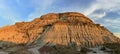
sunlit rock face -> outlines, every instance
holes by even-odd
[[[105,27],[101,26],[99,25],[101,24],[96,24],[87,17],[80,13],[74,12],[67,12],[65,13],[51,13],[44,15],[39,18],[37,18],[30,22],[19,22],[15,23],[15,25],[8,26],[1,28],[0,29],[0,40],[5,41],[12,42],[18,44],[22,44],[20,43],[27,44],[38,44],[55,45],[72,46],[74,45],[79,46],[86,46],[90,47],[95,46],[102,44],[109,43],[119,43],[120,39],[115,36],[108,30]]]

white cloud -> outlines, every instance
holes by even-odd
[[[107,15],[106,14],[109,12],[115,12],[119,14],[120,12],[119,13],[120,7],[119,8],[120,4],[120,0],[98,0],[89,7],[85,9],[85,12],[83,12],[84,14],[92,18],[94,20],[92,21],[101,20],[104,22],[98,22],[101,24],[107,27],[110,27],[112,29],[116,29],[117,33],[115,33],[115,34],[120,36],[120,31],[119,33],[120,28],[120,24],[119,26],[120,22],[120,18],[113,18],[115,19],[111,18],[111,19],[106,17],[106,18],[103,17]],[[98,10],[103,10],[103,13],[93,13]],[[119,15],[119,17],[120,17],[120,16]],[[104,19],[103,20],[103,18],[104,18]]]
[[[87,8],[86,9],[83,13],[86,15],[90,15],[91,14],[98,9],[100,9],[100,8],[99,4],[95,4],[95,6],[93,3],[93,5]]]
[[[105,11],[103,12],[110,12],[111,10],[111,12],[120,10],[120,6],[119,8],[120,4],[120,0],[97,0],[97,1],[90,6],[91,7],[86,8],[85,12],[83,13],[88,16],[96,15],[96,14],[94,14],[95,11],[100,9],[103,10]],[[101,13],[100,16],[97,14],[96,19],[98,16],[98,18],[102,18],[102,17]],[[103,15],[104,17],[105,15],[106,14]]]
[[[8,20],[14,23],[18,21],[19,20],[15,19],[19,17],[20,16],[15,13],[17,12],[13,12],[15,11],[11,8],[12,7],[6,4],[6,0],[0,0],[0,17],[6,19],[4,20]],[[0,21],[1,21],[1,20],[0,19]]]
[[[96,17],[101,18],[107,15],[106,14],[104,11],[102,14],[97,14]]]
[[[119,26],[120,22],[120,18],[116,18],[114,19],[104,19],[105,25],[105,26],[110,27],[114,29],[120,30],[120,24]]]
[[[106,27],[109,27],[109,31],[110,29],[112,33],[113,31],[114,35],[115,35],[119,37],[120,37],[120,24],[119,26],[120,22],[120,18],[111,19],[107,18],[104,18],[103,21],[105,21],[100,23]]]
[[[102,12],[102,13],[91,14],[90,17],[95,20],[103,18],[105,15],[106,17],[106,12]]]
[[[113,23],[115,24],[120,23],[120,18],[117,18],[113,19],[107,19],[103,20],[106,22]]]
[[[27,20],[32,20],[33,18],[38,17],[44,13],[45,15],[44,11],[45,12],[47,8],[51,6],[53,4],[54,0],[44,0],[41,2],[40,0],[36,0],[32,1],[32,0],[30,1],[34,3],[32,4],[35,4],[36,8],[35,6],[35,11],[29,14],[28,18],[30,18]]]

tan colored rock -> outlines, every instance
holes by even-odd
[[[0,40],[5,41],[12,42],[18,44],[22,43],[26,44],[30,44],[34,43],[41,44],[41,43],[58,45],[71,46],[73,45],[73,43],[77,46],[89,46],[87,47],[96,46],[101,44],[110,43],[116,43],[120,42],[120,39],[115,36],[109,31],[104,27],[99,25],[100,24],[96,24],[88,18],[82,14],[81,13],[73,12],[68,12],[64,13],[51,13],[44,15],[39,18],[37,18],[30,22],[18,22],[14,25],[8,26],[1,28],[0,29],[0,38],[1,36]]]

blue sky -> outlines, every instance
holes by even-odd
[[[37,17],[39,17],[44,14],[52,12],[57,12],[55,13],[64,12],[69,12],[67,11],[74,12],[80,12],[84,14],[90,18],[96,23],[99,23],[106,27],[115,34],[115,35],[120,36],[120,24],[119,26],[120,22],[120,0],[0,0],[0,27],[2,27],[6,25],[10,25],[16,23],[14,22],[26,21],[30,21]]]

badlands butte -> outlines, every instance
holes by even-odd
[[[30,22],[19,22],[15,23],[15,25],[6,26],[1,28],[0,29],[0,43],[2,47],[4,44],[9,45],[13,44],[11,43],[17,44],[32,45],[42,45],[40,46],[49,45],[54,45],[71,46],[75,45],[80,46],[84,46],[88,47],[97,46],[102,44],[113,43],[120,43],[120,39],[117,37],[111,32],[103,26],[99,25],[101,24],[96,24],[91,20],[87,17],[80,13],[76,12],[67,12],[63,13],[51,13],[44,15],[39,18],[37,18]],[[6,44],[7,43],[5,42],[10,43],[12,44]]]

